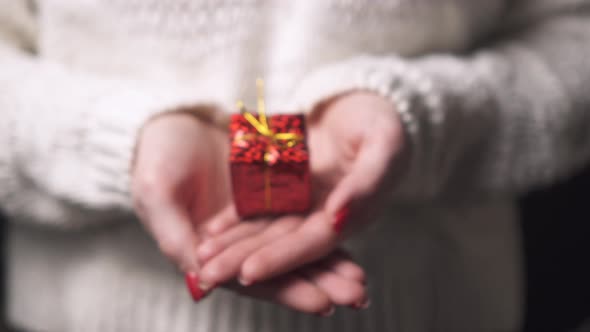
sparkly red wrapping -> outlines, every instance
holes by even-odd
[[[243,218],[249,218],[261,216],[273,216],[287,214],[305,213],[310,209],[311,201],[311,187],[309,161],[309,154],[305,137],[305,124],[303,115],[276,115],[268,117],[268,126],[275,133],[290,133],[298,135],[302,138],[290,144],[286,141],[276,140],[261,134],[240,114],[236,114],[231,117],[230,128],[231,153],[230,151],[231,174],[234,199],[239,216]]]

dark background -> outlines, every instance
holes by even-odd
[[[590,239],[590,167],[570,180],[550,188],[532,193],[522,199],[521,207],[525,245],[528,290],[527,299],[526,332],[553,332],[570,331],[581,324],[584,319],[590,316]],[[590,331],[590,326],[584,331]]]
[[[590,314],[590,272],[588,256],[590,252],[590,168],[567,181],[546,189],[534,192],[524,197],[520,203],[523,220],[523,229],[527,279],[527,302],[525,324],[525,332],[569,332],[578,327]],[[5,299],[5,288],[0,286],[0,299]],[[0,319],[0,331],[11,331],[4,325]],[[5,256],[3,244],[0,248],[0,259]],[[0,240],[4,240],[4,234],[0,229]],[[0,214],[0,226],[5,225]]]

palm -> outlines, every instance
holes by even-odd
[[[171,179],[178,191],[176,197],[186,208],[190,213],[196,230],[201,233],[207,219],[229,203],[231,198],[226,166],[227,160],[224,145],[219,142],[225,139],[222,134],[214,129],[207,128],[208,134],[196,136],[197,132],[192,132],[195,137],[185,136],[178,136],[179,140],[175,145],[175,150],[170,152],[169,160],[175,160],[173,165],[177,173],[171,174]]]
[[[226,165],[223,159],[225,155],[223,140],[223,133],[198,122],[188,116],[167,119],[149,128],[150,132],[143,135],[142,146],[150,147],[139,153],[135,172],[143,179],[139,183],[140,196],[148,196],[146,200],[163,200],[170,201],[189,213],[196,231],[201,234],[200,229],[204,225],[204,221],[228,202],[230,198],[227,175],[227,171],[218,165]]]
[[[364,138],[364,128],[359,126],[358,115],[358,111],[351,112],[349,108],[343,108],[336,111],[320,111],[315,116],[310,119],[309,132],[309,143],[311,152],[311,165],[315,189],[323,194],[316,196],[316,203],[319,208],[323,205],[330,192],[351,172],[358,157],[361,145]]]

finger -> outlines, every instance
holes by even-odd
[[[336,186],[332,192],[328,197],[325,208],[328,214],[337,217],[332,219],[333,223],[339,222],[339,212],[351,202],[364,198],[376,191],[390,164],[392,156],[396,154],[396,134],[388,129],[386,130],[378,130],[379,134],[371,135],[366,138],[362,143],[356,160],[351,170]]]
[[[322,290],[312,283],[299,276],[293,274],[275,279],[259,284],[245,287],[235,283],[228,285],[227,287],[241,294],[259,299],[276,303],[304,313],[319,314],[323,316],[331,316],[334,312],[334,308],[333,304]]]
[[[211,288],[201,282],[198,274],[193,272],[186,272],[185,275],[185,284],[191,296],[195,302],[199,301],[209,294]]]
[[[255,221],[238,223],[224,232],[214,237],[204,241],[200,246],[198,250],[198,256],[201,263],[204,263],[224,250],[231,245],[245,238],[250,237],[259,233],[271,222],[265,219]]]
[[[211,235],[215,235],[219,234],[235,225],[237,225],[240,221],[240,219],[235,208],[235,204],[231,204],[216,215],[211,218],[207,223],[206,229],[207,233]]]
[[[316,212],[310,216],[308,220],[300,227],[295,231],[276,239],[272,242],[251,254],[243,264],[240,270],[241,280],[247,283],[251,283],[264,280],[293,270],[306,264],[317,260],[325,256],[335,249],[337,244],[338,236],[332,229],[323,212]]]
[[[175,262],[181,271],[195,273],[199,271],[199,266],[197,254],[197,250],[200,240],[192,225],[188,212],[170,202],[164,201],[158,204],[151,204],[147,211],[148,226],[156,241],[162,253]]]
[[[201,272],[201,276],[205,282],[213,285],[223,283],[238,277],[241,266],[248,257],[257,250],[276,239],[280,238],[289,233],[301,225],[302,220],[297,217],[284,217],[275,221],[265,230],[259,235],[245,239],[229,247],[205,264]],[[246,285],[251,284],[247,281],[241,280]]]
[[[368,300],[366,291],[364,285],[356,281],[344,277],[330,270],[324,268],[318,264],[311,265],[301,269],[300,273],[324,292],[333,303],[344,306],[351,306],[359,309],[365,307]]]
[[[326,259],[320,262],[321,266],[336,273],[345,278],[356,281],[362,284],[366,284],[366,274],[363,268],[359,265],[355,263],[352,259],[349,254],[339,249],[337,252]]]

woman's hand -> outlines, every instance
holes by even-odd
[[[207,219],[230,201],[226,159],[227,150],[225,142],[226,138],[222,131],[203,123],[188,113],[171,113],[162,115],[151,120],[145,125],[139,137],[132,178],[132,191],[136,211],[147,230],[153,235],[161,251],[174,262],[184,273],[198,273],[199,266],[196,250],[203,237],[202,226]]]
[[[145,125],[139,138],[133,172],[133,197],[137,212],[143,224],[155,239],[163,253],[173,261],[192,283],[197,283],[199,296],[204,295],[211,287],[199,280],[200,270],[197,248],[207,236],[207,220],[230,202],[227,137],[225,132],[203,123],[192,115],[181,113],[171,113],[155,118]],[[362,269],[342,253],[334,253],[323,261],[252,287],[246,287],[230,283],[225,286],[240,293],[278,303],[300,311],[327,315],[332,311],[334,301],[331,296],[332,285],[326,290],[326,281],[348,288],[342,290],[342,294],[352,294],[363,288],[364,275]]]
[[[262,220],[241,224],[230,208],[212,218],[207,230],[216,237],[202,244],[198,252],[202,260],[207,261],[202,270],[202,278],[210,283],[221,283],[238,275],[243,284],[251,284],[282,274],[319,259],[332,252],[343,239],[342,229],[348,234],[357,232],[363,224],[372,220],[378,211],[380,189],[394,186],[396,175],[405,168],[406,160],[404,135],[400,121],[392,103],[386,99],[370,93],[358,92],[337,97],[319,108],[312,116],[308,125],[311,156],[311,164],[314,180],[317,206],[309,216],[285,216],[272,221]]]

